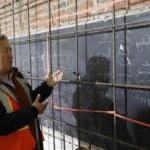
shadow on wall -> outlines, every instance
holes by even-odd
[[[134,125],[134,135],[135,133],[134,137],[137,139],[135,139],[136,143],[134,143],[140,146],[144,147],[149,150],[150,148],[150,128],[137,125]],[[140,121],[144,122],[148,124],[150,124],[150,110],[146,109],[148,110],[144,110],[140,111],[136,119]]]
[[[110,136],[108,137],[113,137],[114,133],[114,119],[112,115],[98,113],[92,112],[91,113],[90,110],[102,110],[109,111],[113,110],[113,102],[106,95],[109,89],[109,87],[100,85],[92,84],[80,84],[78,88],[74,94],[73,101],[73,107],[75,108],[84,109],[88,109],[89,111],[89,112],[74,112],[74,115],[76,119],[77,125],[78,128],[85,129],[83,130],[78,130],[78,137],[79,139],[95,145],[109,150],[113,150],[113,141],[111,140],[105,139],[100,136],[101,135]],[[109,83],[110,81],[110,62],[106,57],[100,56],[99,57],[95,56],[90,58],[87,63],[87,72],[86,76],[81,79],[83,81],[102,82]],[[125,123],[121,121],[119,121],[119,126],[118,130],[122,130],[117,132],[117,137],[123,139],[121,140],[126,140],[131,141],[130,137],[127,130]],[[124,150],[123,146],[119,146],[118,149],[120,148],[120,149]]]

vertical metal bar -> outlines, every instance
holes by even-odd
[[[18,51],[20,52],[20,57],[22,58],[22,48],[21,38],[21,34],[19,32],[19,36],[20,42]],[[21,29],[21,4],[20,5],[19,9],[20,7],[20,25],[19,23],[20,27],[20,31]],[[21,69],[20,67],[22,73],[23,70],[22,63],[22,59],[21,59],[20,58]],[[20,0],[20,4],[21,2]]]
[[[62,150],[62,146],[64,149],[65,150],[65,137],[63,133],[64,127],[61,122],[62,122],[62,113],[60,110],[60,122],[61,136],[61,150]],[[59,50],[60,45],[59,47],[60,44],[59,40],[59,36],[58,36],[57,39],[57,52],[58,60],[57,58],[58,62],[57,61],[58,65],[58,70],[60,67],[60,59],[59,61],[60,53],[60,48]],[[61,93],[60,95],[61,90],[61,86],[59,83],[58,88],[59,94],[60,106],[62,106],[61,99]],[[58,0],[58,13],[59,19],[61,14],[60,13],[60,8],[61,10],[60,5],[60,0]],[[60,19],[58,20],[59,22],[58,21],[57,35],[58,35],[59,35]]]
[[[27,5],[27,12],[28,22],[27,20],[28,28],[28,44],[29,50],[29,54],[30,62],[29,60],[30,64],[30,72],[32,78],[32,68],[31,55],[31,40],[30,42],[31,37],[30,24],[30,11],[29,4],[29,0],[28,0]],[[32,79],[31,81],[31,86],[32,84]]]
[[[126,13],[127,13],[130,5],[129,4],[129,0],[126,0]]]
[[[73,150],[74,146],[73,137],[72,135],[72,150]]]
[[[124,44],[125,50],[125,55],[124,53],[125,57],[124,55],[125,59],[124,57],[125,61],[125,84],[127,84],[127,68],[128,70],[127,65],[127,56],[128,58],[127,49],[127,35],[126,20],[126,15],[125,13],[124,18],[124,40],[125,46]],[[127,88],[123,89],[125,90],[125,115],[128,116],[128,107],[127,109],[128,102],[127,100],[128,96],[127,98],[128,94],[127,92],[128,92]],[[129,5],[129,0],[126,0],[126,12],[127,14],[128,13]],[[126,121],[126,125],[127,127],[127,123]]]
[[[59,19],[58,18],[59,23],[58,21],[57,35],[59,35],[59,31],[60,23],[60,0],[58,0],[58,11],[59,9],[58,13]],[[58,62],[57,61],[58,64],[58,68],[60,68],[59,55],[59,36],[57,36],[57,48],[58,60],[57,58]]]
[[[77,16],[78,12],[78,5],[77,0],[75,0],[75,15],[76,13],[75,18],[75,41],[76,51],[77,63],[76,64],[77,78],[76,78],[78,82],[80,78],[79,77],[79,58],[78,60],[79,56],[79,51],[78,36],[78,14]],[[80,110],[80,106],[79,97],[80,99],[79,90],[79,84],[77,84],[77,93],[78,107]],[[78,129],[78,141],[79,149],[81,145],[80,136],[80,129]],[[78,111],[78,122],[77,120],[78,123],[79,128],[80,126],[80,114]]]
[[[88,59],[88,51],[87,53],[88,49],[87,51],[88,47],[88,44],[87,46],[88,42],[88,36],[86,31],[85,33],[85,57],[86,61],[85,59],[86,65],[86,78],[87,76],[88,72],[87,71],[88,67],[87,69],[88,65],[87,67]],[[87,26],[88,22],[87,24],[88,20],[89,12],[88,13],[89,5],[89,1],[87,0],[87,16],[85,24],[85,32],[88,28]],[[89,145],[88,149],[91,150],[92,147],[91,142],[92,141],[89,141]],[[86,79],[86,80],[87,80],[88,79]],[[91,139],[90,138],[90,140],[91,140]]]
[[[53,70],[52,63],[53,63],[52,56],[52,39],[50,38],[50,39],[48,38],[49,41],[49,52],[48,50],[49,56],[47,57],[50,57],[49,66],[51,74],[52,74]],[[55,128],[54,113],[54,108],[52,104],[52,114],[53,120],[52,121],[53,135],[53,150],[57,149],[56,148],[55,143]],[[48,35],[49,33],[48,37],[49,37],[51,37],[52,34],[51,25],[51,18],[52,20],[51,15],[51,0],[48,1],[49,9],[49,31]],[[53,93],[52,94],[52,102],[54,102]]]
[[[92,150],[92,148],[91,141],[90,141],[88,149],[91,150]]]
[[[35,59],[36,63],[37,67],[36,65],[37,69],[36,76],[39,77],[39,73],[38,70],[39,72],[38,58],[37,60],[38,56],[37,44],[37,40],[34,42],[32,43],[36,45],[35,46],[36,60]],[[36,37],[37,38],[38,38],[37,33],[38,35],[37,27],[38,29],[37,25],[38,27],[37,20],[38,20],[37,13],[38,12],[37,9],[37,1],[39,0],[35,0],[36,4],[35,20],[36,22],[36,32],[35,30],[36,34],[35,33]],[[39,137],[39,133],[37,125],[37,120],[35,121],[36,125],[36,136],[37,140],[38,150],[42,149],[40,148]],[[36,80],[37,82],[35,83],[39,85],[39,82],[40,81]],[[32,68],[31,71],[31,77],[33,75],[32,72]],[[32,59],[31,62],[32,64]],[[42,41],[41,42],[42,44]],[[41,130],[42,132],[42,129]]]
[[[77,59],[77,69],[76,67],[77,71],[77,82],[79,79],[79,50],[78,37],[78,14],[77,16],[78,12],[78,5],[77,0],[75,0],[75,6],[76,4],[75,8],[76,12],[75,19],[75,36],[76,44],[75,42],[76,46],[76,50],[77,54],[76,53]]]
[[[85,57],[86,61],[85,59],[86,65],[86,78],[87,76],[88,72],[87,74],[87,69],[88,65],[87,67],[88,57],[88,52],[87,51],[88,47],[87,42],[88,44],[88,36],[86,31],[85,34]],[[85,30],[87,30],[87,23],[85,23]],[[87,80],[88,79],[86,79],[86,80]]]
[[[5,28],[6,26],[5,30],[6,29],[5,33],[7,36],[7,22],[6,17],[7,19],[6,15],[6,11],[7,13],[6,8],[6,0],[5,3]]]
[[[66,150],[66,146],[65,137],[65,132],[66,124],[63,124],[63,150]],[[65,126],[65,127],[64,128],[64,126]]]
[[[58,8],[58,14],[59,20],[58,18],[58,23],[57,26],[58,24],[57,29],[57,35],[60,35],[59,34],[60,20],[60,1],[58,0],[57,6]],[[58,69],[60,67],[59,60],[59,36],[57,36],[56,41],[57,39],[57,59]],[[61,150],[62,150],[62,132],[61,119],[61,109],[60,111],[60,115],[59,113],[60,117],[60,119],[59,117],[60,121],[59,123],[61,134],[61,141],[60,139],[61,145]],[[59,84],[58,86],[58,95],[60,102],[59,106],[60,105],[61,107],[60,93]]]
[[[115,7],[115,3],[114,2],[113,4],[113,22],[112,23],[114,27],[113,28],[113,85],[116,83],[116,27],[115,29],[116,21]],[[114,145],[114,150],[116,150],[117,149],[116,144],[116,117],[114,114],[114,141],[113,139]],[[116,111],[116,88],[117,87],[113,86],[113,98],[114,107],[114,111]],[[115,1],[113,0],[113,2]]]
[[[36,25],[35,23],[36,29],[35,33],[36,32],[36,34],[35,34],[37,39],[38,39],[38,10],[37,6],[38,8],[37,4],[38,0],[35,0],[36,4],[35,17]],[[43,40],[39,41],[36,40],[35,43],[32,44],[35,44],[35,48],[36,58],[38,58],[38,44],[42,44]],[[34,60],[36,61],[36,64],[37,66],[36,65],[37,69],[36,76],[39,77],[39,66],[38,59]],[[40,84],[39,81],[35,82],[39,85]],[[31,71],[32,71],[32,70],[31,69]]]
[[[29,51],[30,65],[30,73],[32,78],[32,65],[31,62],[32,64],[31,57],[31,39],[30,41],[31,37],[30,24],[30,13],[29,0],[27,2],[27,9],[28,23],[28,41]],[[36,139],[37,145],[37,149],[40,150],[40,144],[39,135],[38,126],[37,125],[38,121],[39,120],[35,119],[36,133]],[[32,82],[33,82],[31,78],[31,84],[32,86]]]
[[[47,132],[48,136],[48,150],[50,149],[50,143],[49,145],[50,138],[50,134],[49,136],[50,128],[48,124],[48,134]]]
[[[38,27],[37,20],[38,22],[37,12],[38,14],[37,8],[36,6],[36,14],[35,12],[36,18],[35,17],[36,21],[36,37],[38,33],[37,34],[38,30],[37,32]],[[38,73],[39,67],[38,60],[36,59],[37,63],[36,61],[37,67],[37,71],[36,76],[39,77],[39,71]],[[37,39],[35,43],[36,53],[36,58],[39,58],[38,57],[37,44]],[[36,0],[36,4],[37,6],[37,1],[39,0]]]
[[[12,17],[13,21],[13,39],[14,43],[13,41],[14,49],[13,48],[14,52],[14,57],[13,55],[14,60],[14,64],[16,67],[16,42],[15,44],[16,39],[15,36],[16,38],[15,33],[15,23],[14,18],[15,20],[14,15],[14,0],[12,0],[12,15],[13,19]]]
[[[63,146],[63,150],[67,149],[66,148],[65,143],[65,134],[64,129],[66,128],[66,124],[62,125],[62,123],[59,125],[61,125],[61,133],[63,140],[62,138],[63,143],[60,144],[63,144],[62,148]],[[58,41],[58,69],[60,69],[60,59],[59,61],[60,54],[60,50],[59,46],[60,48],[59,43],[59,38]],[[60,105],[62,108],[61,97],[61,93],[60,95],[61,91],[61,84],[58,85],[59,91],[59,95]],[[60,113],[60,121],[62,122],[62,111],[60,111],[61,115]],[[60,19],[59,21],[59,27],[60,25]],[[59,6],[59,11],[60,9],[60,4]],[[59,12],[59,17],[60,15],[60,10]]]
[[[52,29],[51,24],[51,0],[49,0],[48,3],[49,8],[48,6],[49,12],[49,31],[48,35],[49,42],[49,52],[48,50],[50,58],[49,61],[50,59],[49,64],[50,66],[49,67],[52,75],[52,68],[53,70],[52,65],[52,60],[53,62],[52,57],[52,42],[51,38],[50,39],[49,37],[51,37],[52,34],[51,31],[51,27]]]
[[[125,71],[124,73],[125,75],[125,84],[127,84],[127,34],[126,29],[127,31],[126,26],[126,16],[124,16],[124,52],[125,50],[124,54],[124,58],[125,68],[124,67]],[[127,89],[123,89],[125,90],[125,114],[126,116],[128,112],[127,107]]]
[[[88,44],[87,39],[88,39],[87,36],[87,32],[85,32],[85,52],[86,58],[85,57],[86,61],[85,59],[86,63],[86,77],[87,75],[87,64],[88,60],[87,47],[87,42]],[[87,19],[85,23],[85,31],[87,30],[87,26],[88,16],[89,15],[88,10],[87,13]],[[89,5],[88,0],[87,1],[87,10],[89,9]]]

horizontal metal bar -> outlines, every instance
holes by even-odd
[[[135,148],[139,150],[146,150],[146,148],[141,147],[134,144],[129,143],[118,139],[117,138],[115,139],[112,137],[104,135],[100,133],[92,132],[88,130],[81,128],[77,127],[79,126],[72,125],[63,121],[60,121],[53,118],[48,117],[48,113],[47,115],[42,115],[41,118],[49,119],[55,122],[61,123],[62,124],[66,126],[71,126],[69,127],[77,128],[77,129],[86,133],[90,133],[91,134],[107,140],[114,141],[121,144],[131,147]]]
[[[125,88],[137,90],[148,90],[149,91],[150,90],[150,86],[143,85],[139,85],[125,84],[114,84],[113,86],[117,88]]]
[[[111,83],[99,82],[85,81],[79,81],[67,80],[63,80],[59,83],[65,83],[80,84],[85,84],[98,85],[107,86],[117,88],[125,88],[137,90],[148,90],[148,91],[150,90],[150,86],[144,85],[140,85],[126,84],[115,84]],[[30,77],[26,77],[27,79],[38,80],[44,81],[46,79],[44,78]]]
[[[117,88],[125,88],[137,90],[148,90],[149,91],[150,90],[150,86],[139,85],[125,84],[116,84],[110,83],[98,82],[84,81],[73,81],[67,80],[63,80],[60,82],[67,83],[82,84],[89,84],[94,85],[92,84],[97,85],[99,85],[112,87]]]
[[[53,40],[59,38],[59,39],[73,37],[77,34],[79,35],[77,36],[84,36],[86,33],[86,36],[89,35],[97,34],[102,32],[103,33],[108,32],[112,32],[114,27],[116,28],[116,33],[117,32],[124,29],[124,26],[126,26],[126,29],[134,29],[146,27],[150,27],[150,21],[146,21],[148,20],[144,21],[141,21],[137,22],[127,23],[109,26],[105,27],[101,27],[90,29],[85,30],[81,31],[75,31],[62,34],[57,34],[44,37],[38,38],[30,38],[30,39],[28,38],[24,40],[20,40],[12,41],[12,43],[18,44],[25,43],[31,41],[29,42],[34,42],[43,41],[49,39]],[[119,29],[117,29],[118,26]],[[131,27],[128,27],[129,26]],[[123,28],[120,28],[121,27]]]

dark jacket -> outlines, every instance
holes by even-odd
[[[33,106],[29,104],[25,104],[23,107],[23,104],[19,104],[21,105],[21,109],[17,111],[11,113],[7,113],[6,110],[1,101],[0,102],[0,135],[6,135],[11,133],[23,127],[24,126],[29,124],[33,122],[37,116],[38,114],[38,113],[37,109]],[[43,101],[51,94],[52,88],[47,85],[46,82],[43,82],[41,85],[36,88],[37,89],[32,90],[31,86],[28,83],[27,85],[30,90],[31,95],[32,99],[32,101],[34,101],[38,93],[41,94],[41,100]],[[18,98],[19,92],[13,87],[1,81],[0,85],[1,84],[5,84],[14,94],[16,98],[17,97]],[[13,77],[18,77],[23,78],[23,75],[15,68],[13,68]],[[42,143],[41,145],[41,150],[42,148]],[[18,99],[16,100],[20,101]],[[38,126],[39,128],[39,123]]]

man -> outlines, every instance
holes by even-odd
[[[43,149],[42,142],[42,136],[39,130],[39,124],[37,120],[37,116],[44,111],[48,103],[43,101],[51,94],[53,87],[62,79],[63,73],[61,70],[56,71],[53,75],[49,75],[49,77],[38,87],[34,90],[31,89],[31,87],[20,72],[19,73],[17,68],[12,67],[12,58],[13,60],[12,51],[9,41],[5,35],[1,35],[0,38],[0,149],[3,150],[39,150]]]

